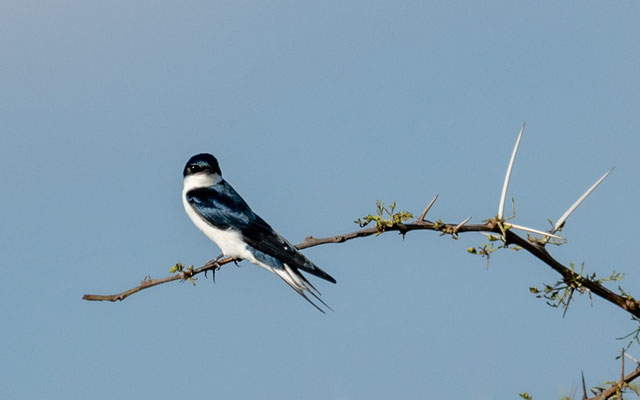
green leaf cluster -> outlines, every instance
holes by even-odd
[[[194,273],[194,265],[185,266],[183,263],[179,262],[170,268],[169,273],[174,274],[184,274],[184,280],[189,281],[195,287],[197,278],[193,277]]]
[[[534,287],[529,288],[531,293],[536,295],[537,298],[544,298],[549,306],[556,308],[563,308],[565,315],[573,298],[574,293],[583,294],[587,293],[591,300],[591,292],[583,286],[579,278],[583,278],[587,280],[601,284],[610,281],[619,281],[624,278],[624,274],[614,271],[608,276],[600,278],[595,273],[583,275],[584,263],[582,264],[579,272],[576,272],[575,263],[570,261],[571,270],[573,274],[570,278],[564,278],[552,284],[543,284],[542,288]],[[627,295],[620,286],[620,291],[625,295]]]
[[[467,248],[467,252],[471,254],[478,255],[487,259],[487,268],[491,254],[498,250],[506,248],[510,249],[514,251],[518,251],[522,249],[520,246],[514,245],[508,245],[504,240],[504,236],[497,236],[490,234],[487,237],[488,242],[476,247],[471,247]]]
[[[179,262],[170,268],[169,273],[174,274],[180,272],[181,272],[186,268],[184,264],[180,262]]]
[[[361,227],[365,227],[371,223],[375,223],[376,229],[381,233],[388,229],[403,223],[405,221],[413,218],[413,213],[403,210],[397,212],[395,211],[396,205],[396,201],[387,207],[382,201],[376,201],[376,214],[369,214],[362,218],[353,221]]]

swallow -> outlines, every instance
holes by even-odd
[[[194,224],[211,240],[220,248],[224,256],[239,260],[246,260],[276,274],[295,291],[321,312],[325,312],[305,294],[308,293],[327,308],[332,309],[319,297],[320,293],[300,271],[305,272],[335,284],[336,280],[317,266],[252,210],[245,201],[223,177],[217,160],[212,154],[202,153],[190,158],[183,170],[183,189],[182,198],[185,211]]]

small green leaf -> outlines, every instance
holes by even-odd
[[[174,266],[170,268],[169,272],[173,274],[174,273],[183,271],[185,265],[179,262],[174,265]]]

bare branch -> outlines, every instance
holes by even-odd
[[[504,181],[497,215],[498,219],[503,219],[504,215],[504,209],[508,187],[512,170],[523,133],[525,128],[525,124],[523,124],[518,136],[516,143],[513,150]]]
[[[196,269],[182,271],[181,273],[159,279],[145,278],[139,286],[133,288],[115,295],[102,295],[86,294],[83,296],[83,300],[92,301],[107,301],[114,302],[123,300],[131,295],[154,286],[178,280],[183,281],[193,277],[203,272],[215,269],[219,269],[222,265],[227,264],[234,260],[231,258],[225,258],[218,261],[219,257],[217,259],[211,260],[201,267]]]

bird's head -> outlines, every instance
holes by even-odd
[[[190,181],[190,186],[197,187],[210,186],[217,183],[221,180],[221,171],[217,159],[212,155],[207,153],[203,153],[192,156],[187,163],[183,171],[183,175],[185,182]]]
[[[213,155],[206,153],[203,153],[192,156],[186,164],[183,172],[183,176],[186,177],[190,175],[199,174],[216,174],[221,175],[221,171],[217,159]]]

